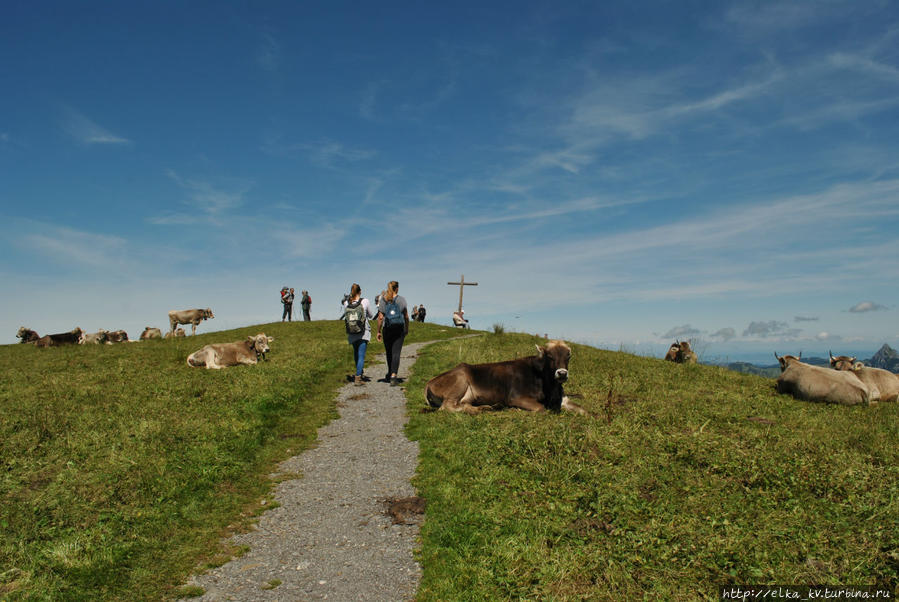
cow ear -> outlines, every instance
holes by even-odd
[[[865,365],[861,362],[857,362],[852,366],[853,371],[860,371],[864,366]]]
[[[541,360],[544,356],[545,350],[544,348],[539,346],[540,345],[535,345],[537,349],[538,353],[538,358],[541,358]]]
[[[247,342],[251,344],[252,344],[255,342],[255,338],[252,336],[247,336]]]
[[[268,335],[267,340],[269,343],[274,341],[275,340],[274,337],[269,336]]]

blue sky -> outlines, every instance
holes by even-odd
[[[210,331],[279,319],[278,289],[284,284],[312,292],[314,318],[335,318],[340,297],[356,281],[372,297],[394,278],[411,304],[424,303],[434,321],[447,322],[457,302],[459,274],[480,285],[465,289],[465,311],[476,327],[524,331],[658,355],[676,338],[695,338],[707,357],[755,352],[874,351],[883,343],[899,346],[896,299],[899,280],[899,5],[889,2],[780,2],[516,3],[516,11],[501,3],[124,3],[12,2],[0,22],[0,278],[0,342],[11,343],[20,325],[46,332],[124,328],[134,337],[147,325],[165,327],[168,309],[212,306],[217,318],[201,327]]]

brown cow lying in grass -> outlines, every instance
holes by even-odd
[[[537,347],[539,355],[501,362],[470,365],[463,363],[431,379],[426,386],[426,397],[431,407],[472,414],[487,410],[497,410],[507,407],[512,407],[531,411],[558,410],[563,409],[583,414],[589,413],[564,395],[562,385],[567,379],[571,350],[563,341],[553,340],[544,347]]]
[[[81,328],[77,327],[70,332],[45,335],[34,342],[37,347],[48,347],[72,344],[78,344],[79,341],[83,332]]]
[[[257,364],[259,357],[265,358],[265,353],[270,351],[269,343],[275,340],[262,333],[252,336],[248,336],[246,340],[232,343],[210,344],[188,356],[187,365],[194,367],[205,367],[209,369],[219,369],[240,364],[253,365]]]
[[[27,328],[23,326],[17,332],[16,336],[20,339],[20,343],[34,343],[41,338],[37,332]]]
[[[677,363],[684,363],[695,364],[698,360],[697,354],[692,350],[689,342],[685,341],[681,342],[677,340],[669,349],[664,359],[670,361]]]
[[[162,334],[161,329],[147,326],[144,330],[139,337],[139,341],[140,340],[162,339]]]

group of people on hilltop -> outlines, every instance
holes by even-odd
[[[295,292],[294,288],[289,288],[285,286],[281,290],[281,300],[283,307],[282,318],[282,322],[287,321],[292,321],[292,308],[295,297]],[[312,320],[310,314],[311,302],[311,298],[307,290],[301,291],[301,304],[304,322]]]
[[[426,313],[426,309],[424,305],[415,305],[410,316],[412,321],[423,322],[425,321]]]
[[[355,371],[354,382],[356,386],[361,386],[365,383],[363,377],[365,354],[371,335],[372,327],[369,321],[377,319],[377,340],[384,343],[388,368],[384,381],[395,387],[399,384],[398,373],[401,352],[405,337],[408,333],[410,318],[405,298],[398,294],[399,286],[398,281],[390,281],[386,290],[376,297],[374,305],[367,299],[363,297],[360,285],[353,282],[348,295],[343,298],[341,318],[345,321],[348,342],[353,348]]]

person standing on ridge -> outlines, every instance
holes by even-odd
[[[288,321],[292,321],[292,306],[295,296],[293,288],[283,287],[281,293],[281,301],[283,305],[282,322],[285,321],[285,317]]]
[[[303,315],[304,321],[311,321],[310,313],[311,299],[309,295],[308,291],[304,290],[302,292],[301,304]]]
[[[388,285],[387,290],[382,294],[378,307],[378,330],[377,339],[384,342],[388,368],[388,372],[385,380],[389,381],[391,386],[397,386],[399,382],[397,375],[404,338],[408,334],[409,318],[406,300],[398,294],[398,281],[391,281]]]

